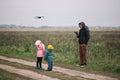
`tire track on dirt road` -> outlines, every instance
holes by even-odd
[[[106,76],[95,74],[83,72],[69,69],[64,68],[60,67],[54,66],[53,72],[54,71],[60,72],[71,76],[81,77],[89,79],[102,80],[119,80],[116,78],[112,78],[108,76]],[[18,63],[30,66],[34,66],[35,68],[36,62],[32,62],[20,59],[12,58],[8,58],[4,56],[0,56],[0,59],[6,60],[11,62],[15,62]],[[45,64],[42,65],[44,66],[42,67],[47,68],[47,65]]]
[[[29,70],[19,69],[11,66],[0,64],[0,68],[6,71],[20,75],[34,79],[39,80],[58,80],[60,79],[51,78],[47,76],[39,74],[35,72]]]
[[[52,78],[56,78],[62,80],[89,80],[84,78],[83,77],[79,77],[67,75],[59,72],[53,71],[51,71],[39,70],[32,66],[29,66],[18,63],[14,62],[10,62],[6,60],[0,59],[0,64],[2,64],[12,66],[16,68],[27,70],[33,71],[39,74],[41,74]],[[4,72],[4,71],[3,70],[3,72]],[[4,75],[4,74],[3,73],[3,75]],[[5,78],[6,78],[6,77],[5,76]],[[29,78],[29,80],[30,80],[30,79]]]

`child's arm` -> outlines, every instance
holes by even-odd
[[[45,45],[43,43],[43,52],[45,55]]]
[[[44,61],[45,59],[47,62],[47,51],[45,51]]]
[[[39,46],[38,44],[37,49],[40,50],[40,45]]]

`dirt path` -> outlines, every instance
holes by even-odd
[[[115,78],[113,78],[106,76],[95,74],[88,73],[74,70],[64,68],[55,66],[54,67],[53,71],[57,71],[71,76],[75,76],[78,77],[76,76],[82,77],[88,79],[102,80],[119,80]],[[36,62],[32,62],[26,61],[21,59],[9,58],[2,56],[0,56],[0,59],[6,60],[12,62],[14,62],[26,65],[31,66],[35,66],[36,64]],[[45,64],[42,65],[44,66],[42,67],[47,68],[47,65]]]
[[[60,79],[56,79],[48,77],[44,75],[42,75],[32,71],[22,69],[18,69],[14,67],[6,65],[0,64],[0,68],[6,71],[17,74],[27,77],[38,80],[58,80]]]

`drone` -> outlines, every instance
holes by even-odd
[[[45,17],[43,16],[37,16],[34,18],[39,19],[41,19]]]

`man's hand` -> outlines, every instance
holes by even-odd
[[[86,46],[86,44],[82,44],[82,46]]]
[[[74,31],[75,34],[78,35],[78,32]]]

